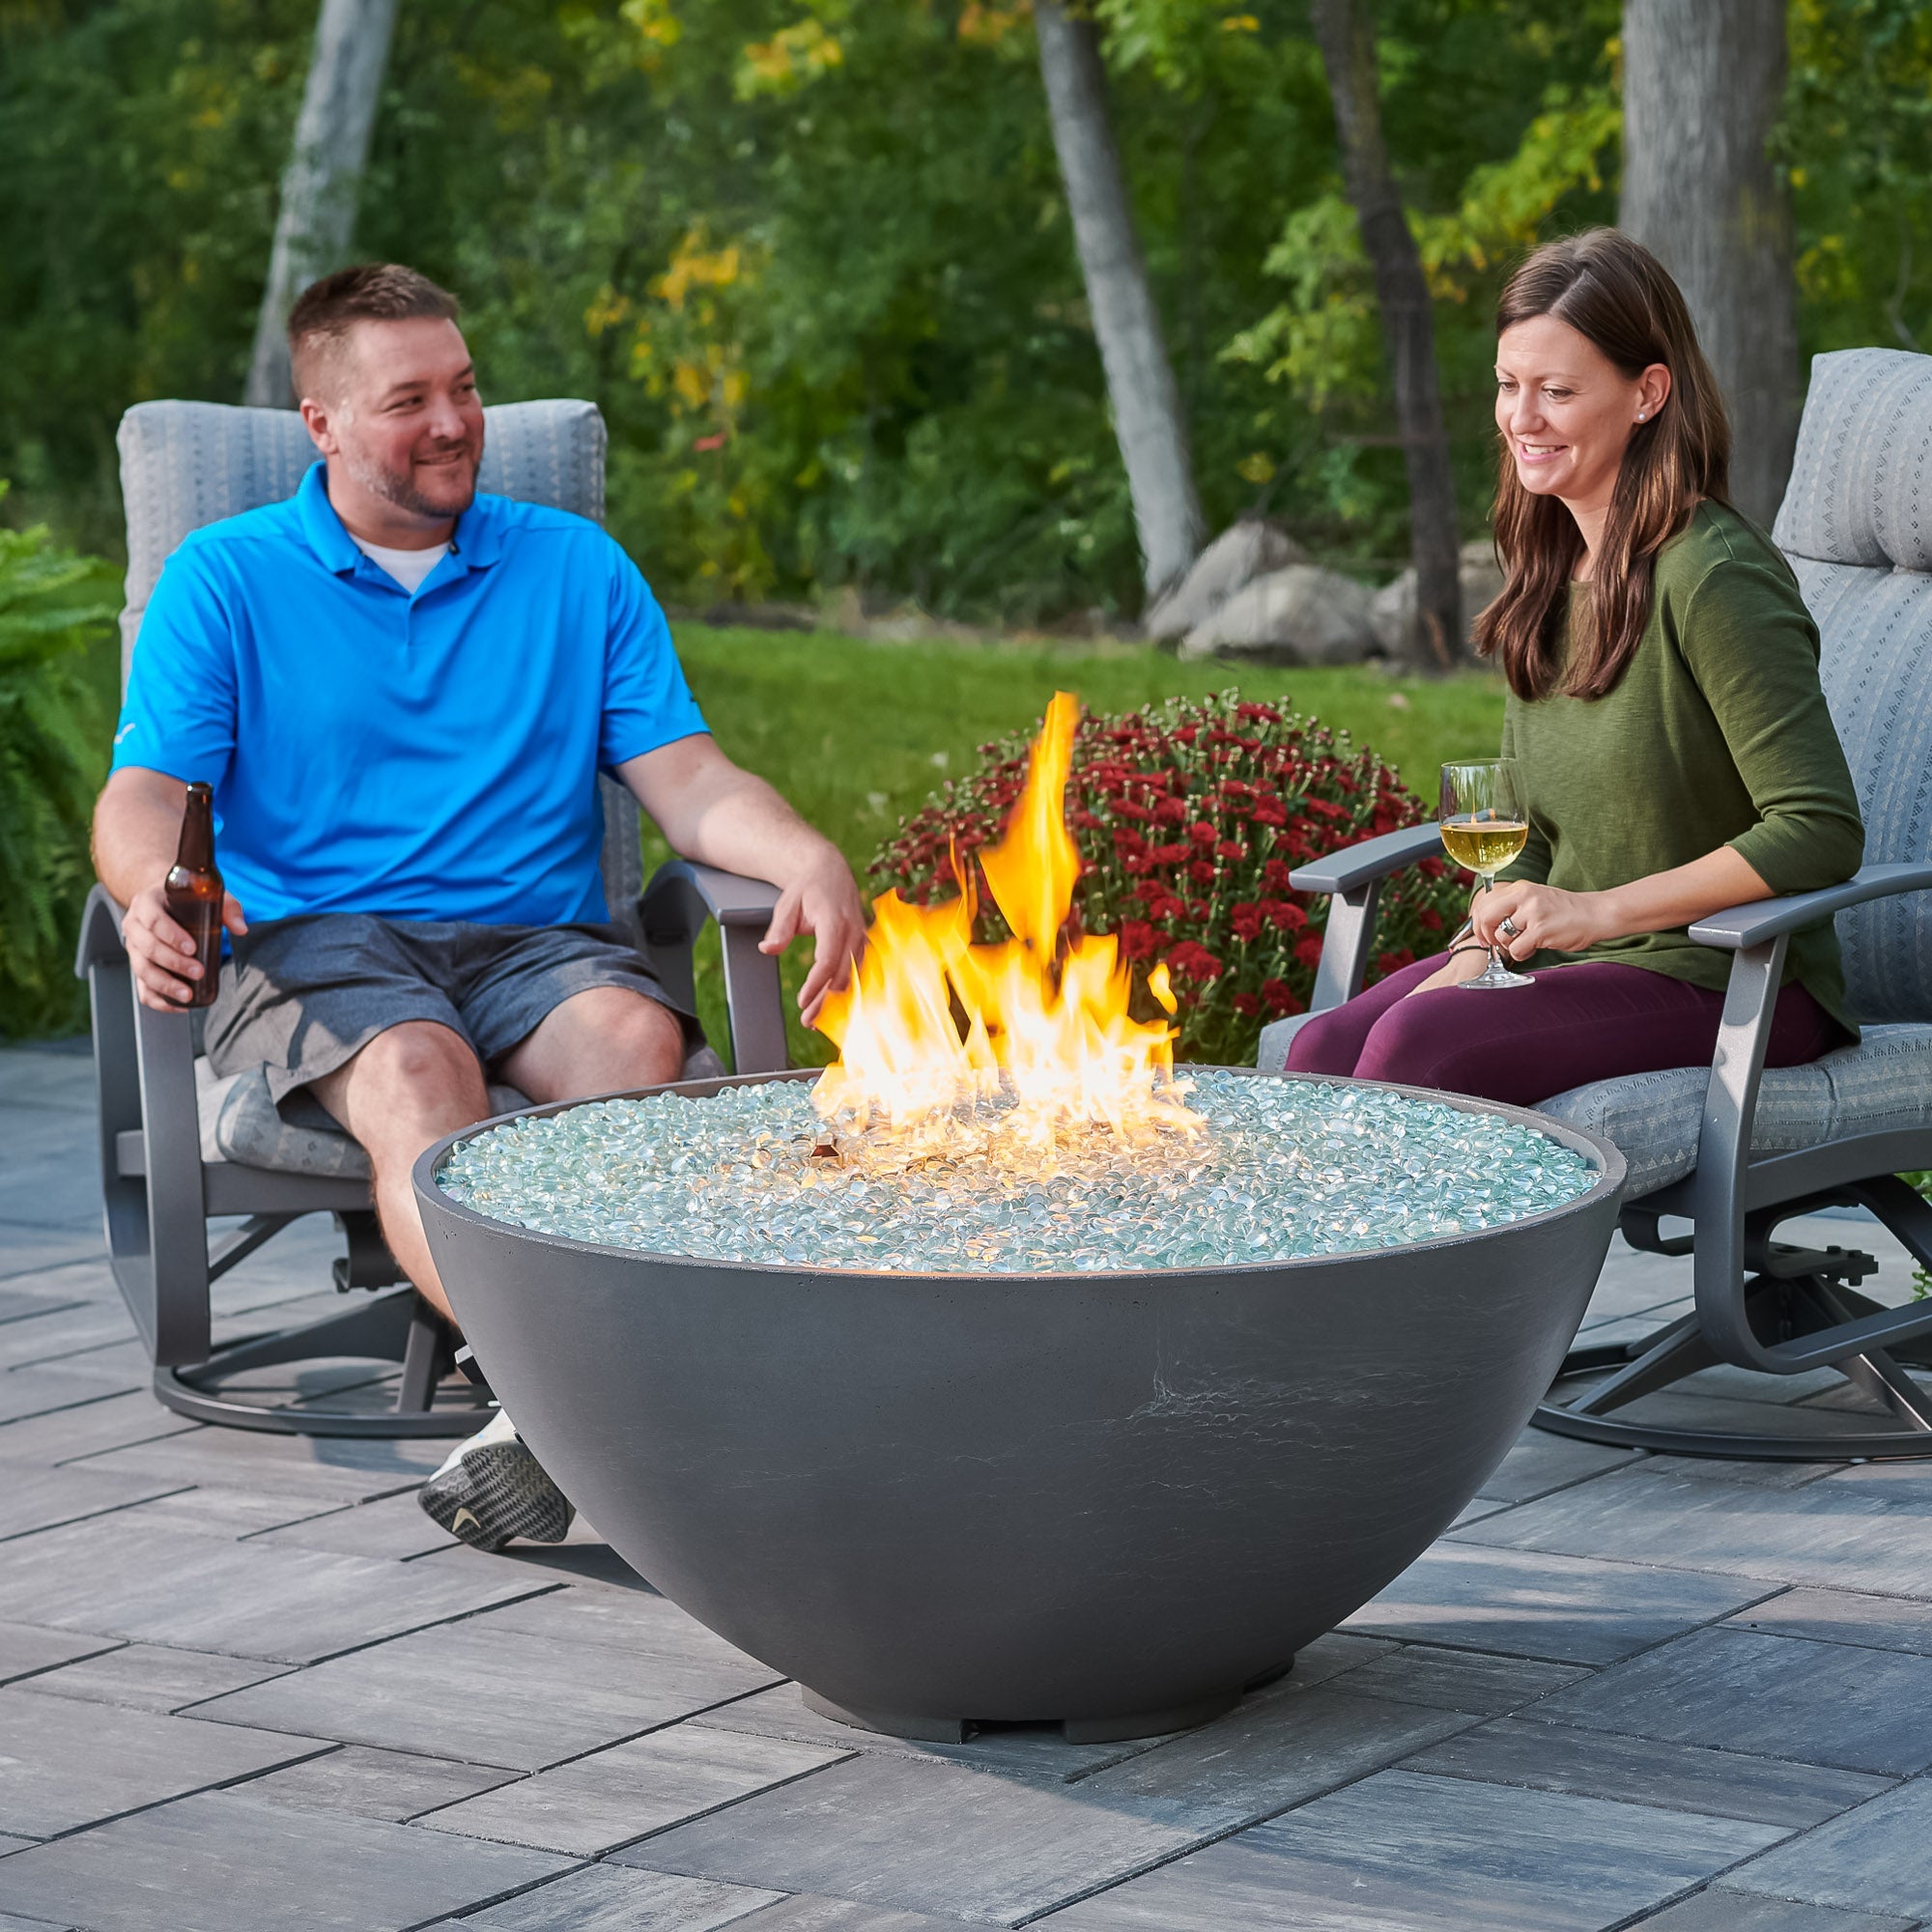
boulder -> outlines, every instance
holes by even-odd
[[[1406,635],[1414,615],[1416,574],[1412,565],[1375,594],[1371,605],[1370,621],[1378,648],[1386,656],[1399,657],[1405,654]],[[1483,538],[1461,547],[1459,568],[1465,645],[1471,641],[1474,615],[1499,594],[1505,582],[1491,542]]]
[[[1309,564],[1293,564],[1263,577],[1245,586],[1186,634],[1178,653],[1184,662],[1219,655],[1311,666],[1357,663],[1372,653],[1376,641],[1369,622],[1371,591],[1351,578]]]
[[[1306,563],[1306,553],[1277,526],[1260,519],[1244,519],[1228,529],[1204,551],[1179,583],[1148,611],[1143,627],[1150,638],[1170,642],[1184,636],[1206,620],[1231,597],[1257,579],[1293,564]]]

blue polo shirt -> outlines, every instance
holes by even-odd
[[[682,675],[665,617],[635,563],[592,522],[556,510],[480,494],[457,523],[450,550],[412,597],[355,546],[327,499],[325,465],[315,464],[292,499],[198,529],[168,557],[142,623],[115,744],[114,763],[213,786],[219,868],[251,923],[294,915],[359,911],[400,920],[550,924],[605,921],[597,772],[707,728]]]

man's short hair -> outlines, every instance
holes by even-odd
[[[289,316],[288,328],[292,374],[298,397],[310,393],[325,362],[343,345],[351,329],[359,322],[433,318],[456,321],[460,309],[456,298],[414,270],[397,264],[365,264],[340,270],[315,282],[299,296]]]

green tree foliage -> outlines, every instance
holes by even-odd
[[[1794,0],[1791,14],[1792,74],[1782,146],[1792,184],[1798,228],[1801,316],[1807,352],[1872,344],[1932,352],[1932,12],[1919,0]]]
[[[611,525],[668,596],[691,605],[849,587],[947,611],[1033,620],[1093,606],[1132,612],[1140,595],[1131,521],[1052,152],[1025,0],[473,0],[403,10],[360,213],[360,248],[412,261],[460,290],[491,397],[590,394],[612,424]],[[0,467],[16,478],[15,509],[98,551],[119,543],[112,427],[128,402],[161,394],[238,399],[314,15],[313,0],[0,0]],[[1197,472],[1210,524],[1265,507],[1321,555],[1369,567],[1406,554],[1406,499],[1366,270],[1341,192],[1327,96],[1300,0],[1094,0],[1116,68],[1115,115],[1141,234],[1192,428]],[[1465,521],[1478,529],[1489,497],[1489,308],[1510,257],[1541,236],[1612,214],[1617,165],[1617,0],[1380,0],[1384,111],[1393,157],[1438,299],[1437,337]],[[1922,0],[1793,0],[1793,83],[1783,147],[1796,190],[1805,348],[1925,340],[1932,324],[1932,32]]]
[[[1612,218],[1615,148],[1620,119],[1612,69],[1618,0],[1588,0],[1558,21],[1548,8],[1438,0],[1385,0],[1378,10],[1383,130],[1436,304],[1436,346],[1465,522],[1478,526],[1490,497],[1491,314],[1506,268],[1545,235]],[[1284,216],[1263,264],[1274,298],[1222,348],[1223,359],[1255,368],[1279,391],[1249,467],[1260,480],[1277,462],[1266,441],[1291,448],[1295,428],[1319,432],[1320,463],[1282,479],[1288,516],[1329,547],[1398,557],[1406,553],[1406,504],[1370,267],[1341,181],[1320,60],[1296,18],[1210,0],[1097,0],[1122,62],[1146,68],[1183,95],[1200,87],[1204,53],[1226,45],[1264,53],[1272,36],[1326,145]]]
[[[94,560],[73,555],[49,543],[44,526],[21,530],[0,527],[0,1037],[66,1029],[80,1005],[71,964],[82,899],[93,879],[85,835],[94,796],[105,775],[110,710],[85,653],[112,618],[111,575]]]
[[[0,226],[0,473],[12,474],[21,509],[50,516],[87,550],[113,550],[121,541],[113,429],[128,404],[164,394],[239,401],[253,306],[259,304],[277,185],[313,23],[313,7],[292,0],[266,7],[240,0],[89,5],[53,0],[0,0],[0,153],[7,156]]]

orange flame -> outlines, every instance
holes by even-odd
[[[1007,1088],[1014,1100],[999,1130],[1037,1149],[1066,1130],[1101,1128],[1139,1141],[1165,1127],[1192,1134],[1200,1122],[1182,1103],[1172,1066],[1173,1027],[1129,1016],[1130,975],[1113,935],[1073,935],[1065,929],[1081,864],[1063,813],[1079,708],[1076,697],[1057,693],[1030,755],[1026,785],[999,844],[980,855],[988,889],[1014,937],[991,946],[972,943],[973,903],[963,882],[959,897],[932,907],[912,906],[893,891],[878,897],[866,953],[848,987],[829,997],[817,1024],[841,1049],[814,1088],[814,1105],[825,1120],[847,1113],[860,1132],[882,1125],[892,1137],[946,1142],[959,1117]],[[1168,1013],[1176,1010],[1164,965],[1150,975],[1150,990]]]

